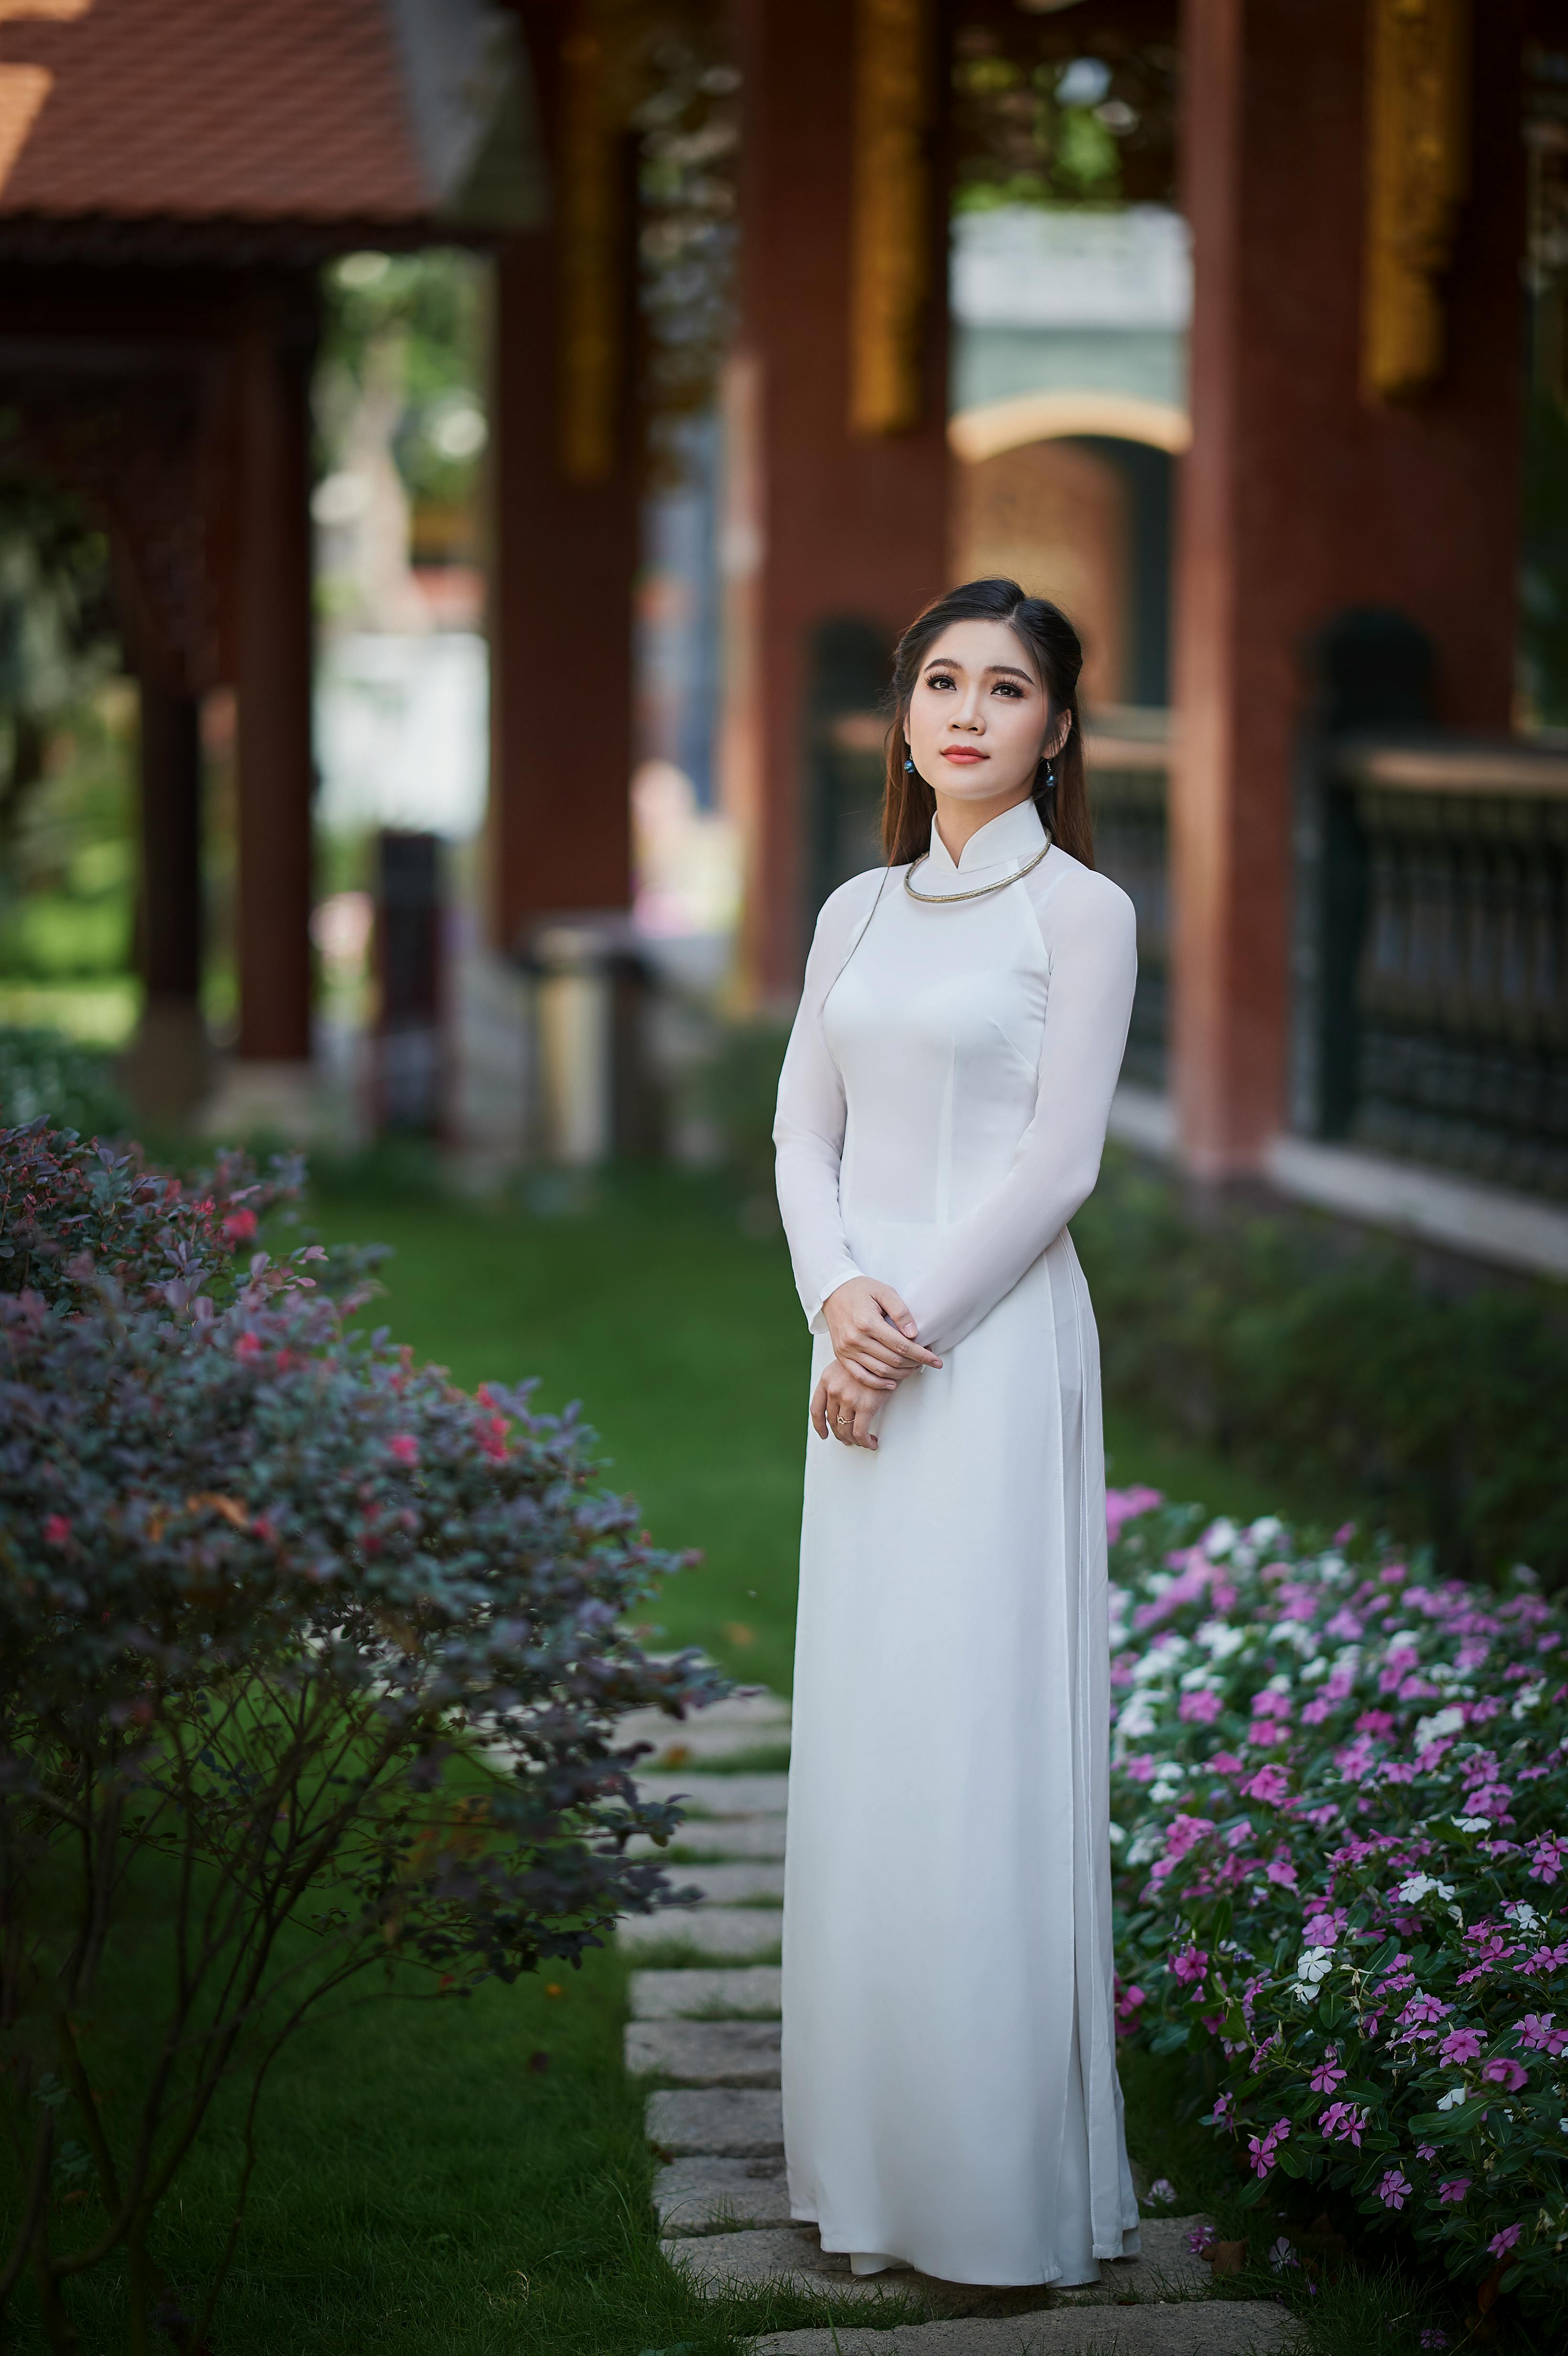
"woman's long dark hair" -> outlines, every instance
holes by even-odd
[[[1043,761],[1032,798],[1056,844],[1085,865],[1093,867],[1093,841],[1076,691],[1083,654],[1078,636],[1062,611],[1045,599],[1026,594],[1016,582],[997,577],[976,580],[954,589],[924,609],[904,633],[895,650],[892,686],[894,714],[889,735],[882,830],[885,854],[891,866],[912,862],[929,849],[935,798],[932,786],[916,772],[905,770],[907,726],[912,692],[929,649],[949,626],[969,620],[1000,621],[1011,628],[1031,660],[1048,697],[1053,722],[1064,711],[1071,716],[1070,733],[1054,759],[1055,787],[1047,786]]]

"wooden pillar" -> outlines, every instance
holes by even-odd
[[[1453,215],[1451,257],[1434,279],[1445,328],[1439,374],[1397,399],[1379,398],[1367,358],[1369,48],[1374,0],[1185,0],[1183,175],[1197,263],[1190,368],[1194,438],[1179,482],[1177,570],[1177,747],[1170,809],[1174,922],[1173,1080],[1184,1159],[1200,1175],[1254,1169],[1285,1118],[1293,756],[1307,691],[1302,657],[1322,624],[1351,605],[1393,606],[1416,620],[1436,645],[1440,718],[1461,729],[1506,729],[1511,705],[1520,431],[1519,263],[1523,243],[1520,0],[1474,9],[1464,110],[1470,192]]]
[[[164,669],[144,662],[140,678],[140,890],[137,924],[138,956],[144,994],[137,1033],[123,1060],[123,1076],[138,1112],[159,1119],[182,1119],[202,1098],[209,1079],[209,1057],[200,1001],[204,927],[201,862],[201,756],[198,701]]]
[[[890,0],[736,0],[742,84],[741,334],[731,378],[731,708],[725,718],[725,796],[747,836],[746,968],[753,994],[773,998],[798,988],[810,915],[803,901],[805,729],[809,644],[815,626],[828,619],[862,618],[891,638],[947,584],[946,197],[943,146],[943,9]]]
[[[547,227],[507,241],[496,264],[492,457],[493,541],[490,578],[492,756],[489,854],[492,939],[499,951],[517,950],[540,917],[573,912],[624,912],[631,901],[630,781],[633,755],[632,597],[638,554],[638,466],[635,443],[633,215],[630,146],[612,116],[610,79],[589,10],[530,3],[521,8],[553,159],[552,213]]]
[[[143,977],[149,1001],[195,1006],[199,997],[203,936],[201,878],[201,758],[198,701],[148,673],[140,680],[140,758],[142,871],[141,928]]]
[[[239,1055],[245,1060],[304,1064],[311,1054],[312,668],[309,417],[308,398],[315,314],[309,281],[257,282],[247,293],[237,345],[239,517],[235,567],[238,791],[238,946],[240,1010]]]

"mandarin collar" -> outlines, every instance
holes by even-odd
[[[1047,836],[1032,798],[1007,810],[980,828],[965,843],[957,862],[953,862],[933,817],[927,875],[933,881],[940,876],[965,877],[1020,864],[1039,852]]]

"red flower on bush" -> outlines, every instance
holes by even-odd
[[[240,1206],[226,1215],[222,1223],[222,1233],[236,1247],[253,1238],[257,1232],[258,1221],[256,1212],[248,1206]]]
[[[389,1443],[389,1451],[397,1462],[408,1467],[417,1466],[420,1459],[420,1450],[418,1439],[410,1433],[400,1433],[392,1437]]]

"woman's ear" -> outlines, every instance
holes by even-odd
[[[1047,736],[1040,756],[1042,760],[1054,760],[1062,752],[1072,734],[1072,715],[1070,709],[1064,709],[1058,715]]]

